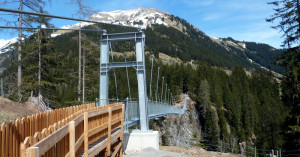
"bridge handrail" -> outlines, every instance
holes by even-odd
[[[79,116],[45,138],[40,140],[40,142],[38,138],[33,140],[38,141],[33,145],[27,149],[27,156],[39,156],[43,155],[58,156],[66,156],[73,157],[78,156],[84,149],[85,156],[93,156],[97,154],[101,151],[106,148],[108,153],[110,153],[111,147],[111,143],[118,139],[118,143],[113,144],[119,148],[114,150],[113,155],[115,155],[119,152],[121,152],[122,134],[123,129],[124,113],[124,104],[120,103],[99,107],[95,108],[91,111],[84,112]],[[100,145],[96,145],[96,146],[89,149],[89,145],[104,137],[107,136]],[[65,142],[69,136],[69,143],[68,147],[65,146]],[[60,146],[64,146],[64,150],[61,150]],[[51,153],[56,152],[56,155]]]
[[[91,103],[87,104],[63,108],[52,110],[45,111],[40,113],[7,122],[2,123],[0,130],[0,156],[14,156],[18,157],[22,155],[22,151],[21,147],[25,146],[24,145],[25,138],[37,136],[39,135],[35,133],[41,133],[44,129],[44,132],[48,132],[52,131],[47,129],[52,125],[52,129],[59,128],[67,123],[71,120],[76,117],[83,111],[89,108],[94,108],[96,103]],[[28,138],[27,142],[30,146],[31,142]]]

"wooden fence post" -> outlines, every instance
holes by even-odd
[[[2,132],[0,136],[2,136],[1,141],[0,141],[2,144],[0,149],[0,153],[2,157],[3,157],[6,155],[4,154],[5,150],[5,130],[6,132],[5,128],[5,124],[3,123],[1,126],[1,128]]]
[[[70,121],[69,124],[69,156],[71,157],[75,157],[76,150],[75,149],[75,139],[76,141],[75,136],[75,121]]]
[[[106,156],[110,156],[111,148],[110,149],[111,145],[111,121],[112,117],[111,119],[112,115],[112,109],[110,106],[108,109],[108,136],[107,143]]]
[[[37,147],[31,147],[27,149],[27,151],[26,156],[29,157],[39,157],[39,148]]]
[[[87,157],[88,157],[88,143],[89,145],[88,136],[88,131],[89,133],[88,126],[88,112],[84,112],[84,156]]]

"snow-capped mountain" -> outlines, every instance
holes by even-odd
[[[144,29],[148,27],[151,27],[152,24],[160,24],[164,25],[168,27],[173,27],[178,30],[182,31],[187,28],[184,27],[182,23],[173,19],[175,17],[169,13],[152,8],[134,8],[136,9],[128,10],[120,10],[109,12],[99,12],[95,14],[88,18],[88,20],[90,20],[111,24],[122,25],[135,27],[139,28]],[[0,39],[0,53],[6,52],[6,48],[11,44],[17,42],[17,38],[12,38],[14,39],[6,40]],[[67,25],[60,28],[69,29],[77,29],[81,26],[82,27],[94,24],[92,23],[83,22],[73,25]],[[50,35],[52,36],[50,37],[55,37],[62,34],[69,32],[71,32],[67,30],[59,30]]]
[[[88,20],[99,21],[106,23],[110,23],[115,24],[137,27],[144,29],[148,26],[151,26],[151,24],[162,24],[168,26],[169,21],[167,20],[170,15],[169,13],[165,12],[152,8],[147,9],[145,8],[135,8],[137,9],[127,10],[120,10],[109,12],[100,12],[95,14],[88,18]]]
[[[177,28],[181,27],[174,21],[170,19],[171,15],[171,14],[152,8],[146,9],[148,8],[134,8],[136,9],[128,10],[120,10],[109,12],[99,12],[89,17],[88,20],[90,20],[109,24],[113,24],[125,26],[130,26],[139,28],[144,29],[153,24],[162,24],[166,26],[173,26]],[[82,27],[94,24],[92,23],[82,22],[74,25],[69,25],[61,27],[61,28],[68,29],[77,29],[81,26]],[[53,33],[52,36],[53,37],[70,31],[61,30]]]
[[[9,50],[9,46],[12,44],[16,43],[18,40],[18,39],[16,36],[15,38],[9,39],[8,40],[0,39],[0,54],[3,53],[7,52]]]

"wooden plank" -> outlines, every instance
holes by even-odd
[[[107,146],[108,142],[107,143],[108,139],[107,138],[105,139],[91,148],[88,152],[89,156],[88,154],[89,157],[93,157],[103,150]],[[116,139],[120,136],[118,136],[120,132],[120,130],[116,131],[116,132],[112,134],[112,139]]]
[[[15,125],[16,131],[15,129],[16,141],[15,145],[16,147],[16,154],[15,152],[16,157],[19,157],[20,155],[20,142],[21,144],[20,137],[20,119],[18,119],[15,121]]]
[[[108,114],[109,112],[108,117],[108,136],[106,152],[106,156],[110,156],[111,147],[110,149],[111,143],[111,123],[112,113],[112,109],[110,106],[108,109]]]
[[[15,133],[15,122],[13,121],[11,121],[11,137],[12,135],[11,140],[13,141],[10,141],[11,145],[10,143],[10,148],[9,148],[11,151],[11,156],[14,157],[15,157],[16,147],[15,146],[16,142],[15,144],[16,140]]]
[[[59,129],[55,132],[50,135],[46,138],[42,140],[33,146],[35,147],[39,147],[40,149],[40,154],[44,154],[47,151],[52,147],[59,141],[67,134],[68,134],[68,125],[65,125],[65,126]],[[56,124],[53,127],[53,131],[55,131],[57,127]]]
[[[25,156],[30,157],[39,157],[39,148],[37,147],[31,147],[27,149],[27,154],[26,152],[27,155]]]
[[[90,117],[88,118],[94,117],[99,115],[104,114],[108,112],[108,109],[104,109],[102,110],[98,110],[90,112],[89,112],[88,116]]]
[[[78,117],[74,119],[75,123],[75,127],[76,126],[83,121],[83,115],[82,115],[78,116]]]
[[[11,156],[12,156],[13,152],[12,148],[13,140],[13,133],[12,135],[13,131],[12,132],[13,127],[12,122],[8,123],[9,130],[9,134],[8,137],[9,135],[8,139],[9,139],[8,143],[8,147],[7,151],[9,152],[8,155]]]
[[[84,156],[87,157],[88,157],[88,143],[89,145],[88,136],[89,138],[88,134],[89,130],[88,129],[88,115],[89,117],[88,112],[84,112]]]
[[[5,157],[9,156],[8,155],[9,141],[9,127],[7,122],[5,122],[5,147],[4,151],[5,153]]]
[[[122,142],[119,142],[119,143],[111,156],[111,157],[115,157],[119,151],[122,145]]]
[[[5,131],[4,122],[1,126],[1,131],[0,138],[1,136],[0,143],[1,143],[0,148],[0,156],[3,157],[4,157],[4,145],[5,141],[4,143],[5,139]]]
[[[111,124],[114,125],[119,122],[120,122],[122,117],[121,117],[119,118],[118,118],[114,120],[112,120]]]
[[[111,107],[112,109],[112,111],[118,110],[122,108],[122,105],[119,105]]]
[[[107,128],[108,128],[108,124],[107,123],[102,125],[101,125],[97,127],[96,127],[93,129],[89,131],[89,137],[90,137],[96,134],[97,133],[101,132],[102,131]]]
[[[82,144],[84,140],[84,134],[82,134],[82,135],[77,141],[75,144],[75,152],[79,149]]]
[[[22,157],[25,157],[26,155],[26,150],[29,146],[29,137],[26,137],[24,141],[24,142],[21,143],[20,148],[20,152]]]
[[[90,148],[89,153],[88,157],[94,157],[100,152],[105,149],[107,141],[107,139],[105,139],[105,140],[100,143],[99,143],[91,149]]]
[[[39,142],[40,136],[40,132],[36,132],[34,136],[33,137],[33,145]]]

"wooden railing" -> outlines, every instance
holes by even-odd
[[[26,139],[24,143],[26,151],[26,156],[29,157],[43,156],[70,157],[80,156],[82,155],[86,157],[90,156],[94,156],[98,154],[101,156],[122,156],[122,144],[123,132],[124,110],[124,104],[120,103],[115,103],[117,104],[113,104],[101,107],[95,107],[82,113],[74,119],[68,123],[58,129],[56,128],[59,126],[52,126],[47,129],[44,129],[41,133],[37,132],[35,136]],[[31,141],[31,147],[27,148],[29,144]]]
[[[14,120],[8,123],[8,122],[3,123],[0,128],[0,157],[17,157],[25,155],[25,148],[29,147],[35,143],[35,139],[44,138],[48,136],[57,130],[65,125],[70,121],[76,118],[80,115],[86,111],[90,109],[95,109],[95,104],[86,104],[84,105],[74,106],[66,108],[59,109],[47,111],[20,119]]]

